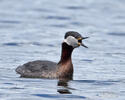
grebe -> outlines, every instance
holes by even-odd
[[[49,78],[64,79],[68,79],[68,80],[72,79],[73,75],[73,66],[71,57],[73,49],[79,47],[80,45],[86,48],[88,47],[86,46],[82,43],[82,40],[87,38],[89,37],[83,37],[77,32],[73,31],[69,31],[68,33],[67,31],[64,37],[64,41],[62,43],[62,47],[61,58],[59,62],[57,63],[49,61],[44,61],[38,60],[30,62],[27,63],[23,65],[16,68],[16,72],[22,76],[20,77],[35,78]]]

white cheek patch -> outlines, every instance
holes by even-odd
[[[78,47],[78,40],[72,36],[69,36],[65,39],[64,39],[63,43],[64,42],[73,47],[73,48]]]

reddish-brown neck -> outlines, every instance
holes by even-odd
[[[67,61],[71,60],[72,50],[73,52],[73,47],[66,44],[67,43],[62,43],[62,47],[61,58],[59,62],[60,63],[62,64],[67,62]]]
[[[58,69],[57,74],[60,80],[61,79],[72,79],[73,73],[73,66],[71,58],[72,53],[73,49],[73,47],[66,44],[67,43],[62,43],[62,51],[61,58],[58,64],[59,65]]]

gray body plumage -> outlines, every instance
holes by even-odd
[[[58,67],[57,68],[57,63],[49,61],[44,61],[39,60],[35,61],[29,62],[23,65],[16,68],[16,72],[20,74],[22,78],[23,77],[27,77],[38,78],[51,78],[52,75],[53,78],[57,78],[56,73],[56,71]]]

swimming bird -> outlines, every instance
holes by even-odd
[[[38,60],[26,63],[22,65],[17,67],[16,70],[17,73],[21,75],[20,77],[33,78],[43,78],[60,79],[65,79],[72,80],[73,76],[73,67],[72,60],[71,56],[74,49],[80,46],[82,46],[86,48],[88,47],[86,46],[82,43],[82,40],[89,38],[87,37],[82,37],[82,35],[77,32],[73,31],[69,31],[65,33],[64,39],[62,43],[62,48],[60,61],[57,63],[51,61],[43,60]]]

